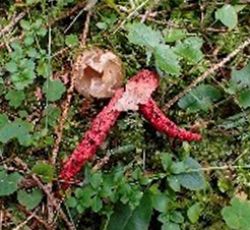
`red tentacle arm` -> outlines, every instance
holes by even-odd
[[[197,141],[201,140],[201,135],[199,134],[193,133],[177,126],[177,125],[164,115],[164,114],[157,105],[155,101],[151,99],[145,104],[141,104],[139,108],[144,117],[149,121],[154,128],[160,132],[164,133],[169,136],[172,137],[187,141]]]
[[[91,127],[85,134],[83,140],[79,143],[77,147],[73,152],[64,165],[62,170],[60,174],[60,178],[66,182],[73,178],[81,169],[84,164],[93,157],[97,150],[106,138],[110,130],[115,123],[121,112],[114,110],[114,106],[122,95],[123,93],[123,89],[118,89],[108,105],[103,108],[103,109],[92,122]]]

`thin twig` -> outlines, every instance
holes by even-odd
[[[146,0],[143,2],[128,15],[118,26],[114,31],[113,34],[114,34],[119,31],[121,27],[122,28],[127,21],[128,20],[131,18],[141,9],[150,1],[148,0]]]
[[[164,110],[166,111],[172,106],[181,98],[186,94],[193,88],[198,84],[203,81],[208,77],[211,75],[220,68],[222,67],[234,57],[242,50],[248,46],[250,45],[250,38],[248,39],[240,45],[232,52],[220,62],[214,65],[205,72],[200,76],[196,79],[188,86],[181,92],[174,97],[164,106]]]
[[[0,31],[0,37],[1,37],[5,34],[10,32],[10,29],[11,31],[13,27],[26,15],[27,11],[25,11],[18,14],[18,15],[11,20],[11,22]]]
[[[82,33],[80,41],[81,41],[80,45],[82,48],[86,46],[86,42],[89,31],[90,19],[92,14],[92,10],[90,9],[87,14],[86,16],[84,28]]]
[[[52,151],[52,158],[51,160],[52,164],[55,164],[57,157],[61,141],[62,141],[63,130],[65,122],[67,118],[68,113],[70,106],[73,94],[75,82],[75,79],[74,74],[71,78],[71,81],[70,86],[67,91],[67,95],[66,99],[63,103],[62,108],[62,113],[59,124],[56,128],[55,131],[57,137],[55,143],[54,147]],[[85,23],[84,28],[82,35],[81,46],[82,48],[87,45],[86,44],[87,35],[89,30],[89,26],[91,14],[91,10],[89,10],[87,15]]]
[[[12,230],[16,230],[23,229],[24,226],[35,216],[36,212],[35,210],[25,221],[21,223]]]
[[[34,215],[33,217],[39,224],[44,226],[46,230],[51,230],[53,229],[52,226],[49,225],[44,219],[37,215]],[[18,208],[23,212],[28,215],[32,215],[32,212],[28,211],[27,209],[20,205],[18,205]]]
[[[15,163],[20,166],[30,174],[33,179],[37,184],[39,188],[43,190],[43,191],[46,195],[48,199],[53,206],[53,207],[57,209],[58,207],[58,201],[42,182],[40,180],[36,175],[31,172],[27,166],[20,158],[16,157],[15,156],[14,161]],[[73,223],[71,223],[68,219],[66,215],[60,207],[59,212],[59,214],[66,224],[69,230],[74,230],[76,229]]]

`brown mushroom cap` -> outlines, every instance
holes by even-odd
[[[100,98],[107,98],[112,97],[116,89],[122,85],[123,77],[122,63],[119,57],[113,53],[109,51],[97,48],[93,48],[83,52],[82,54],[78,56],[73,68],[73,74],[75,78],[75,89],[82,95],[89,98],[91,97]]]

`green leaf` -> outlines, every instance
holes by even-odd
[[[76,198],[74,197],[69,197],[66,201],[67,206],[71,208],[75,208],[77,206],[78,202]]]
[[[233,69],[232,72],[231,82],[236,85],[237,85],[237,88],[240,89],[247,87],[250,87],[250,61],[245,67],[239,70]]]
[[[183,161],[186,167],[186,172],[181,173],[177,175],[175,175],[176,178],[182,186],[188,189],[193,190],[197,190],[204,189],[206,185],[203,173],[199,170],[201,167],[199,163],[195,160],[192,158],[188,157],[187,159]]]
[[[0,169],[0,197],[2,196],[6,196],[10,195],[16,191],[17,191],[18,187],[18,185],[22,179],[22,177],[19,173],[15,172],[13,173],[7,174],[5,170]]]
[[[148,228],[152,213],[152,205],[149,192],[145,192],[145,193],[138,207],[137,207],[133,210],[132,211],[128,205],[124,205],[118,204],[115,208],[114,213],[111,217],[108,224],[107,229],[108,230],[117,230],[118,225],[119,226],[119,230],[137,230],[148,229]]]
[[[48,100],[53,102],[59,100],[62,96],[66,89],[63,83],[59,80],[48,80],[50,81],[46,81],[43,86],[43,92],[45,93]]]
[[[39,189],[32,189],[32,191],[31,192],[27,192],[23,189],[21,190],[19,190],[17,194],[17,198],[19,203],[24,206],[29,210],[31,210],[38,206],[42,199],[43,195],[41,190]]]
[[[250,201],[244,201],[237,198],[233,198],[230,202],[231,205],[223,208],[221,213],[222,213],[223,218],[228,226],[232,229],[243,230],[250,230],[250,220],[249,216],[250,210]]]
[[[167,222],[162,225],[161,230],[180,230],[180,228],[178,224],[170,222]]]
[[[172,212],[170,216],[170,220],[175,223],[182,224],[180,223],[184,223],[184,218],[182,214],[180,213],[182,212],[177,211],[173,211],[175,212]]]
[[[4,125],[5,127],[6,123],[10,122],[9,121],[8,116],[5,114],[0,114],[0,130]]]
[[[65,41],[66,45],[69,46],[77,46],[79,41],[78,42],[78,38],[77,35],[73,34],[69,34],[71,35],[67,35]]]
[[[196,64],[197,63],[203,58],[203,54],[201,50],[202,44],[203,44],[203,40],[201,38],[195,37],[191,37],[186,39],[182,42],[179,42],[174,49],[174,52],[192,64]]]
[[[246,108],[250,107],[250,89],[246,89],[248,90],[244,90],[240,92],[239,91],[238,100],[238,101],[241,107]]]
[[[216,88],[210,85],[204,84],[202,84],[197,87],[185,96],[183,97],[179,100],[178,105],[180,108],[185,109],[189,112],[191,113],[196,112],[202,110],[207,112],[212,105],[212,102],[219,100],[221,96],[220,91]]]
[[[5,94],[5,99],[9,101],[9,105],[15,108],[18,108],[22,103],[25,98],[25,95],[23,91],[11,90],[10,89],[6,95]]]
[[[163,71],[172,75],[179,75],[180,73],[181,68],[179,64],[178,58],[177,56],[170,47],[166,45],[161,44],[157,46],[154,52],[156,66]]]
[[[196,203],[190,207],[187,212],[187,215],[191,223],[193,223],[193,224],[197,222],[199,218],[202,211],[202,207],[200,203]]]
[[[167,210],[168,204],[170,200],[167,196],[166,194],[160,193],[158,194],[153,194],[152,197],[152,204],[154,209],[160,212],[161,212],[165,213]]]
[[[141,23],[135,23],[127,25],[127,28],[129,32],[128,35],[128,39],[131,43],[142,46],[146,46],[148,49],[152,49],[159,45],[159,43],[162,43],[164,39],[163,38],[160,32],[158,31],[153,30],[152,28]]]
[[[180,183],[177,177],[175,176],[170,176],[166,178],[168,179],[167,180],[171,189],[173,189],[173,191],[178,192],[180,191],[181,187]]]
[[[32,171],[34,173],[41,177],[42,180],[46,183],[52,182],[52,181],[54,177],[54,167],[51,165],[46,163],[40,162],[37,163],[37,164],[33,166]]]
[[[164,38],[166,42],[171,43],[182,39],[186,37],[186,31],[181,29],[171,28],[170,29],[164,30],[164,34],[166,34]]]
[[[14,61],[9,61],[11,62],[6,63],[5,67],[7,71],[10,71],[8,72],[13,73],[17,71],[18,70],[17,65]]]
[[[235,9],[232,5],[226,4],[224,6],[219,9],[215,12],[215,17],[218,21],[219,20],[226,26],[230,29],[232,29],[237,26],[238,20],[238,18],[237,13]]]
[[[49,125],[53,127],[54,126],[57,124],[59,117],[61,113],[61,112],[60,108],[54,105],[51,104],[45,109],[44,114],[44,118],[45,116],[47,120]]]
[[[91,206],[93,211],[97,213],[98,212],[102,209],[103,206],[102,201],[98,196],[96,196],[92,198],[92,205]]]
[[[161,153],[161,162],[164,169],[166,171],[170,169],[170,167],[172,164],[173,163],[171,155],[167,153],[163,153],[162,155]]]
[[[32,139],[30,133],[32,126],[31,124],[25,121],[19,120],[21,119],[16,119],[14,122],[5,124],[0,130],[0,142],[5,143],[6,143],[11,140],[16,138],[21,145],[25,146],[29,146],[31,143]]]
[[[92,175],[91,176],[90,181],[89,181],[91,185],[94,189],[96,189],[100,187],[103,181],[102,174],[101,172],[97,172]]]

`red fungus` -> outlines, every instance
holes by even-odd
[[[91,127],[85,134],[83,139],[67,160],[60,174],[60,178],[66,182],[75,176],[81,169],[85,162],[91,159],[99,147],[103,142],[108,134],[111,128],[115,123],[117,119],[121,112],[113,109],[118,100],[123,94],[123,89],[118,89],[115,93],[108,105],[103,108],[103,109],[92,122]]]
[[[109,104],[103,108],[103,109],[92,122],[90,129],[86,132],[82,141],[73,152],[66,162],[60,174],[60,178],[65,181],[64,188],[67,188],[69,184],[67,184],[81,169],[85,162],[91,159],[97,150],[104,141],[110,130],[115,123],[121,112],[122,111],[138,107],[143,116],[152,124],[155,129],[168,135],[169,136],[189,141],[197,141],[201,139],[201,135],[190,132],[178,127],[178,126],[166,117],[151,97],[151,95],[158,85],[159,81],[157,74],[148,70],[142,70],[128,81],[125,93],[123,88],[117,89]]]
[[[151,123],[154,128],[160,132],[162,132],[171,137],[178,138],[182,140],[189,141],[198,141],[201,139],[201,135],[187,131],[184,129],[179,127],[173,122],[168,118],[167,118],[157,105],[155,101],[151,99],[145,104],[141,104],[140,107],[140,111],[147,120]]]

